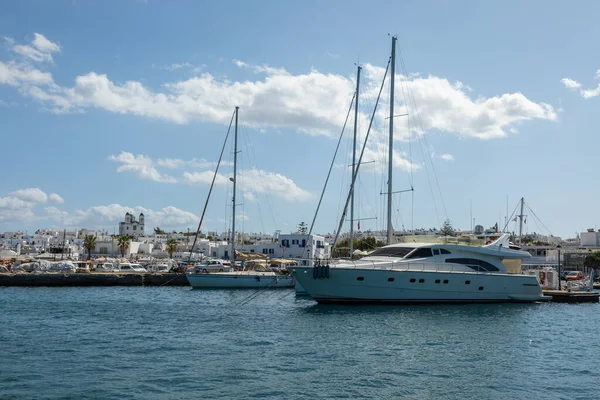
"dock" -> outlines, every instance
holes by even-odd
[[[546,296],[552,296],[551,302],[571,303],[599,303],[600,293],[592,291],[577,291],[555,290],[543,290],[543,294]]]
[[[81,287],[104,286],[190,286],[185,274],[163,273],[165,274],[155,273],[2,273],[0,276],[0,287]]]

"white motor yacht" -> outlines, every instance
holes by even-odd
[[[313,266],[297,266],[290,269],[291,273],[313,299],[320,303],[461,303],[484,302],[532,302],[546,300],[536,276],[523,274],[521,270],[522,259],[531,257],[529,253],[510,248],[508,234],[502,234],[498,239],[488,245],[478,246],[444,243],[406,243],[384,246],[358,261],[345,261],[329,265],[321,263]]]

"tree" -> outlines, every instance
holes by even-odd
[[[91,251],[95,249],[96,245],[96,237],[92,235],[85,235],[84,240],[83,247],[87,250],[88,254],[88,260],[91,259]]]
[[[600,252],[597,251],[590,254],[586,256],[584,262],[584,266],[587,268],[600,269]]]
[[[308,227],[305,222],[301,222],[298,227],[298,231],[299,233],[304,235],[308,233]]]
[[[160,227],[156,227],[155,229],[154,227],[154,233],[157,234],[165,234],[165,230],[164,232],[161,228],[160,230]]]
[[[125,253],[125,252],[129,247],[129,246],[131,239],[129,236],[119,236],[118,239],[118,248],[119,248],[121,252],[121,256],[124,257]]]
[[[448,219],[446,219],[441,230],[441,235],[444,236],[456,236],[456,233],[454,229],[450,220]]]
[[[166,246],[167,252],[169,253],[169,257],[172,258],[174,253],[177,251],[178,244],[176,240],[172,238],[168,240],[167,239]]]

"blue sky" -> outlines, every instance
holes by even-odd
[[[250,232],[294,231],[301,220],[310,223],[354,89],[357,61],[363,66],[359,134],[363,138],[390,49],[389,33],[396,34],[406,69],[397,68],[397,112],[408,111],[409,116],[395,119],[394,188],[415,188],[414,195],[395,195],[395,229],[438,227],[448,217],[457,228],[471,228],[471,209],[477,225],[503,225],[508,201],[509,215],[522,195],[551,234],[567,237],[598,224],[600,213],[594,203],[599,194],[595,161],[598,144],[596,115],[600,102],[600,56],[596,50],[600,4],[591,1],[574,4],[536,1],[460,2],[431,1],[375,2],[336,1],[175,2],[141,1],[0,2],[0,113],[4,171],[0,193],[0,230],[75,227],[106,229],[111,232],[126,211],[145,212],[148,226],[180,230],[196,228],[208,190],[208,185],[235,105],[240,106],[240,213],[238,227]],[[363,230],[384,228],[385,157],[387,98],[386,89],[367,150],[358,188],[356,214]],[[335,230],[348,184],[351,120],[315,230],[324,233]],[[228,146],[213,200],[209,206],[205,229],[228,229],[232,149]],[[530,216],[526,231],[549,233]],[[403,96],[412,94],[416,107],[405,107]]]

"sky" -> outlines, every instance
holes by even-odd
[[[393,194],[393,224],[395,229],[439,228],[447,218],[457,229],[469,229],[475,224],[515,229],[514,212],[521,197],[526,198],[525,231],[568,237],[600,223],[596,161],[600,141],[596,117],[600,106],[600,55],[596,50],[600,2],[581,2],[513,1],[278,1],[29,1],[0,2],[0,131],[3,173],[0,188],[0,231],[75,228],[101,229],[112,233],[127,212],[146,214],[146,226],[179,231],[196,230],[235,107],[239,105],[236,229],[248,232],[294,232],[302,220],[310,226],[356,86],[357,65],[361,66],[357,128],[357,153],[361,151],[390,55],[392,34],[397,36],[393,174],[393,191],[415,190]],[[354,216],[365,230],[386,229],[386,212],[389,93],[389,74],[373,121],[356,184]],[[336,231],[350,183],[354,115],[351,111],[314,228],[319,234]],[[232,222],[233,139],[229,137],[201,230],[227,231]]]

